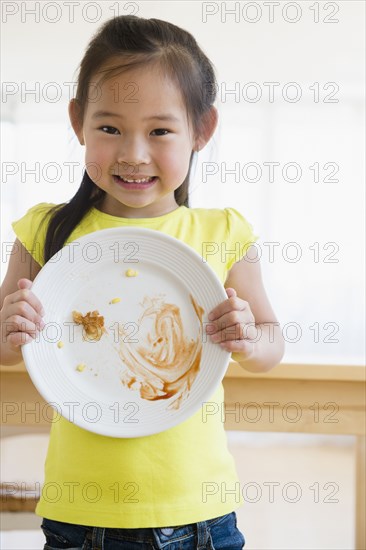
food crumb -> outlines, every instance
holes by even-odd
[[[129,269],[125,273],[127,277],[134,277],[138,275],[138,271],[137,270]]]
[[[104,325],[104,317],[100,315],[98,311],[88,312],[84,317],[80,312],[76,311],[72,312],[73,321],[78,324],[82,324],[85,331],[88,336],[92,339],[96,340],[100,340],[102,334],[106,332]]]
[[[117,297],[118,298],[113,298],[109,303],[109,304],[113,304],[118,303],[122,300],[121,299]]]
[[[86,366],[84,363],[81,363],[76,366],[76,370],[79,372],[83,372],[85,370]]]
[[[61,341],[60,340],[57,344],[57,346],[60,350],[63,346],[64,348],[64,343]]]

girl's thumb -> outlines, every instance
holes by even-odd
[[[230,288],[225,289],[227,294],[228,298],[235,297],[237,296],[236,290],[232,288],[228,287]]]
[[[19,290],[22,289],[30,289],[32,285],[32,281],[28,280],[30,279],[23,278],[19,280],[18,279],[17,285]]]

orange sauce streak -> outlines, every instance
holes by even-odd
[[[151,401],[177,397],[166,409],[178,409],[183,401],[187,398],[194,381],[199,371],[202,351],[202,339],[203,327],[202,318],[204,313],[203,309],[190,294],[190,299],[197,318],[198,334],[196,340],[186,338],[179,308],[173,304],[166,304],[161,297],[154,298],[146,297],[142,304],[145,309],[138,322],[139,330],[143,323],[150,319],[153,323],[153,328],[142,343],[130,343],[123,328],[119,329],[120,339],[119,354],[127,369],[123,374],[121,380],[122,384],[132,390],[139,390],[141,398]]]

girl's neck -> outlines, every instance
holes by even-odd
[[[124,218],[150,218],[159,217],[169,213],[175,210],[179,207],[174,197],[165,197],[157,203],[153,203],[141,208],[127,206],[106,195],[102,199],[95,204],[95,208],[104,213],[114,216]]]

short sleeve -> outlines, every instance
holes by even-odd
[[[227,270],[230,270],[233,265],[244,257],[249,247],[258,240],[259,236],[254,233],[252,225],[246,220],[240,212],[233,208],[226,208],[224,209],[227,219],[227,233],[226,250],[233,253],[226,254],[227,260]]]
[[[47,214],[50,214],[52,209],[56,205],[48,203],[39,203],[28,210],[25,215],[11,224],[17,238],[32,256],[36,262],[43,266],[44,264],[44,248],[48,223],[48,218]]]

